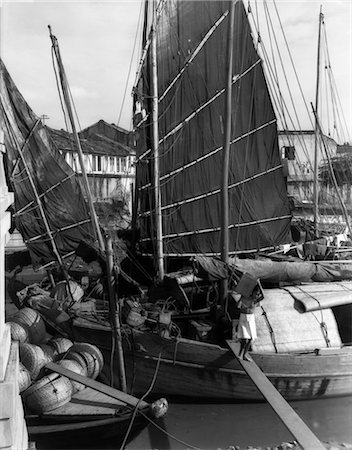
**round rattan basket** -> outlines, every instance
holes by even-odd
[[[59,361],[58,360],[57,364],[78,374],[82,375],[86,377],[87,375],[87,369],[83,365],[76,361],[71,359],[64,359]],[[74,393],[81,390],[85,388],[85,385],[81,383],[71,380],[70,380],[72,384],[73,388],[73,393]]]
[[[52,347],[53,348],[56,355],[61,355],[67,353],[71,347],[72,347],[73,343],[70,339],[63,337],[56,337],[48,341],[48,345]]]
[[[84,352],[91,353],[97,360],[101,371],[102,367],[103,369],[104,361],[103,355],[102,353],[98,347],[92,344],[84,342],[77,342],[79,343],[74,343],[74,344],[70,349],[70,351],[81,353],[79,352]]]
[[[41,374],[45,365],[52,360],[48,354],[44,352],[42,348],[36,345],[27,343],[22,343],[19,348],[20,354],[20,361],[26,368],[29,372],[33,381],[40,377]]]
[[[29,330],[27,325],[19,323],[12,321],[6,323],[10,326],[11,332],[11,338],[13,341],[17,341],[23,343],[28,341],[29,337]]]
[[[19,365],[18,383],[19,387],[19,391],[20,393],[27,389],[30,385],[32,381],[31,378],[31,377],[29,372],[24,365],[20,362]]]
[[[43,351],[46,357],[51,361],[55,361],[56,357],[56,353],[54,349],[51,345],[45,344],[40,344],[40,346],[39,346]]]
[[[73,388],[69,378],[63,377],[56,373],[51,373],[35,383],[24,392],[22,397],[27,408],[33,412],[39,414],[51,411],[69,402],[72,396]]]
[[[87,369],[87,377],[94,379],[98,376],[101,371],[103,367],[100,366],[98,358],[93,354],[85,351],[77,352],[70,350],[64,359],[71,359],[77,362]]]
[[[29,331],[29,341],[34,344],[37,344],[44,341],[46,336],[46,331],[45,322],[37,311],[29,307],[25,307],[17,312],[11,319],[11,321],[26,325]]]

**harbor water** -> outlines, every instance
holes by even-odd
[[[278,445],[283,442],[292,442],[294,439],[267,403],[217,404],[179,404],[171,403],[166,417],[160,425],[164,427],[167,434],[151,425],[125,447],[129,450],[145,450],[149,449],[168,450],[181,450],[195,448],[205,450],[225,449],[235,445],[245,448],[249,446],[259,446],[266,447]],[[347,397],[293,402],[290,404],[322,442],[352,443],[352,396]],[[114,443],[110,443],[112,449]]]

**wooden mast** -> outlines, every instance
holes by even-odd
[[[157,17],[156,8],[156,0],[153,0],[153,18],[151,32],[151,60],[152,90],[151,94],[152,98],[152,152],[154,160],[154,190],[155,212],[156,240],[157,273],[157,278],[160,282],[164,277],[164,259],[163,248],[162,225],[161,199],[160,186],[160,169],[159,164],[160,160],[159,151],[158,109],[158,89],[157,66],[156,30],[156,21]]]
[[[315,136],[314,159],[314,182],[313,197],[314,219],[314,231],[317,236],[318,230],[319,211],[318,202],[319,198],[318,179],[318,158],[319,130],[319,126],[317,116],[318,113],[319,99],[320,69],[320,55],[321,51],[320,47],[321,35],[321,25],[323,20],[322,7],[320,7],[319,20],[318,47],[317,52],[317,68],[316,87],[315,110]]]
[[[225,120],[224,139],[222,157],[221,190],[221,209],[222,213],[221,220],[221,258],[224,263],[228,265],[229,257],[229,212],[228,189],[229,154],[230,150],[231,130],[232,95],[232,86],[233,50],[234,18],[234,4],[236,0],[230,0],[230,8],[228,32],[227,47],[227,79],[225,103]],[[228,293],[228,280],[226,279],[222,281],[221,288],[221,297],[220,301],[223,306],[226,301]]]
[[[76,143],[83,181],[88,200],[92,221],[97,237],[100,249],[103,251],[105,246],[102,234],[99,225],[97,216],[94,208],[93,201],[83,160],[83,154],[80,141],[78,135],[75,124],[74,117],[72,110],[70,97],[68,89],[68,84],[67,79],[61,57],[57,39],[52,33],[50,25],[48,27],[52,44],[56,57],[59,68],[60,79],[64,98],[69,118],[74,138]]]
[[[92,221],[98,239],[99,247],[103,253],[105,250],[105,245],[99,225],[97,216],[94,208],[93,201],[83,160],[83,153],[77,131],[75,125],[68,88],[68,84],[61,57],[57,39],[51,32],[51,27],[48,26],[53,47],[59,68],[61,84],[64,98],[70,121],[74,137],[77,145],[79,160],[83,178],[84,185],[87,195]],[[115,300],[115,292],[112,281],[113,273],[113,255],[111,239],[107,238],[107,273],[109,293],[110,315],[114,338],[117,343],[118,356],[120,379],[121,388],[125,393],[127,390],[123,353],[121,331],[119,317],[119,305]]]

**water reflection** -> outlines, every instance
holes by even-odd
[[[249,445],[258,446],[273,446],[285,441],[293,441],[292,437],[280,420],[268,405],[264,403],[256,404],[170,404],[166,418],[162,425],[170,435],[167,436],[152,425],[126,447],[130,450],[145,450],[149,449],[170,450],[183,450],[189,448],[198,448],[204,450],[226,449],[231,445],[238,445],[245,448]],[[332,441],[352,443],[352,397],[294,402],[290,404],[317,436],[323,441]]]

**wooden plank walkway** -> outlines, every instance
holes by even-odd
[[[266,376],[257,365],[254,361],[245,361],[238,357],[239,347],[237,341],[227,340],[228,345],[245,371],[259,390],[283,423],[294,437],[303,449],[308,450],[325,450],[325,446],[321,442],[303,421],[300,417],[286,401],[282,396],[275,388]]]
[[[48,369],[58,373],[93,389],[107,395],[120,401],[128,405],[135,407],[138,405],[139,408],[144,408],[150,405],[144,401],[141,401],[137,398],[121,391],[104,384],[92,379],[81,375],[52,362],[50,362],[44,366]]]

